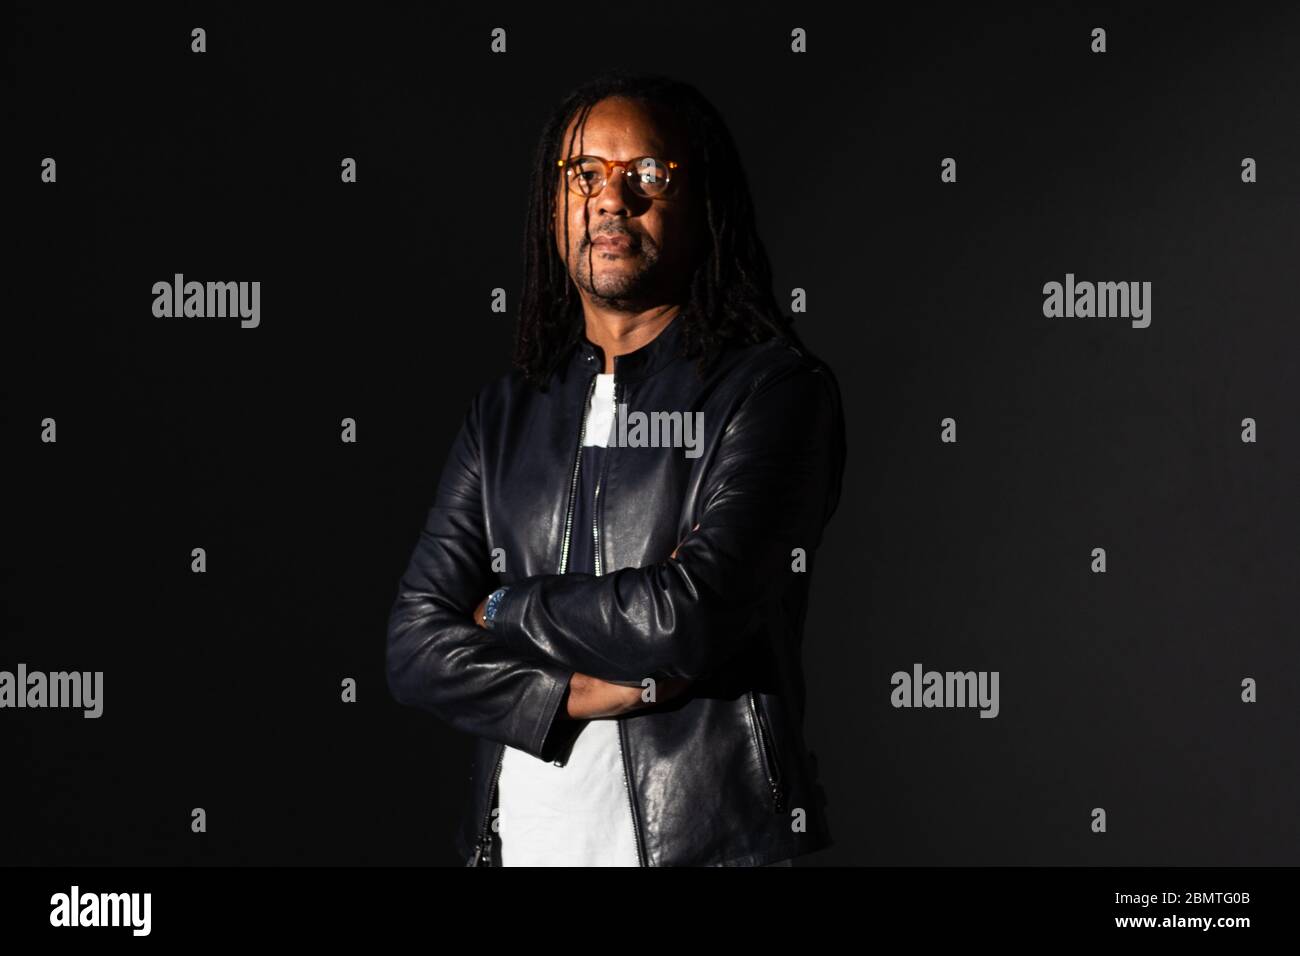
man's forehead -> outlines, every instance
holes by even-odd
[[[591,154],[605,155],[609,158],[630,156],[634,154],[661,154],[672,150],[677,141],[673,127],[654,108],[635,102],[606,100],[596,104],[588,114],[582,128],[575,133],[577,118],[571,119],[565,133],[564,142],[566,149],[572,141],[573,150]]]

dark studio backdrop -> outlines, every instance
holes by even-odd
[[[840,376],[850,441],[843,499],[819,554],[805,639],[808,743],[817,756],[836,845],[798,864],[1295,864],[1300,862],[1297,607],[1297,202],[1300,198],[1300,13],[1051,4],[1028,11],[895,12],[798,3],[784,9],[670,4],[645,19],[606,5],[585,29],[558,7],[278,12],[222,5],[10,11],[4,82],[3,472],[6,479],[0,669],[103,671],[104,716],[54,710],[0,711],[4,864],[458,864],[451,840],[468,787],[470,739],[390,698],[384,676],[386,619],[453,437],[475,391],[506,371],[518,300],[528,165],[544,115],[570,88],[604,66],[654,70],[693,82],[720,108],[739,144],[783,304],[805,289],[796,328]],[[199,281],[261,281],[261,326],[241,329],[238,319],[154,318],[152,285],[178,273]],[[892,673],[928,669],[999,672],[999,712],[891,707]],[[1044,283],[1151,282],[1149,327],[1116,318],[1044,317]],[[342,158],[357,160],[357,183],[340,182]],[[207,573],[190,571],[192,548],[207,549]],[[192,808],[206,809],[208,832],[191,833]],[[509,313],[490,310],[495,287],[507,289]],[[341,442],[341,419],[356,419],[358,442]],[[192,28],[206,29],[207,53],[191,53]],[[1093,27],[1107,30],[1107,52],[1091,53]],[[343,679],[357,680],[357,703],[340,702]],[[791,52],[792,29],[807,30],[807,53]],[[1242,183],[1242,158],[1257,161],[1258,182]],[[43,158],[56,159],[57,182],[40,182]],[[489,50],[496,26],[507,29],[507,52]],[[57,420],[57,443],[40,441],[44,418]],[[957,160],[957,182],[941,182],[943,158]],[[957,442],[941,442],[942,419],[955,419]],[[1257,442],[1241,441],[1243,418],[1257,421]],[[1243,679],[1257,681],[1257,702],[1242,701]]]

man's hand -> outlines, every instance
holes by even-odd
[[[644,688],[640,686],[628,686],[613,683],[588,675],[576,672],[571,676],[565,713],[572,719],[590,719],[620,716],[629,712],[650,707],[676,697],[689,686],[690,682],[687,678],[665,678],[655,681],[655,701],[647,702],[642,699]]]

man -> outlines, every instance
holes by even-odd
[[[777,306],[739,155],[720,115],[693,87],[663,77],[601,76],[568,96],[546,125],[534,159],[525,248],[525,283],[512,372],[481,390],[468,409],[390,615],[387,681],[396,700],[426,709],[477,738],[471,804],[455,839],[466,865],[778,865],[831,844],[820,787],[802,737],[805,693],[800,648],[816,548],[840,495],[845,432],[838,387],[830,370],[806,351]]]

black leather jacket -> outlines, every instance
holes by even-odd
[[[598,489],[595,528],[570,528],[578,451],[586,403],[605,356],[583,336],[542,391],[512,372],[481,389],[459,431],[388,621],[387,669],[390,691],[399,702],[428,710],[477,739],[470,802],[454,840],[467,866],[500,864],[500,843],[493,820],[503,744],[551,761],[582,724],[559,712],[569,678],[575,670],[614,682],[685,676],[693,682],[684,693],[617,718],[637,850],[643,866],[762,865],[824,848],[832,842],[814,762],[802,739],[805,690],[800,651],[816,548],[839,499],[846,444],[838,383],[824,363],[780,339],[729,348],[702,381],[693,362],[676,354],[682,322],[675,319],[646,346],[614,359],[615,399],[629,411],[702,411],[702,454],[664,447],[623,448],[609,457]],[[571,534],[594,534],[598,575],[564,573]],[[490,631],[477,627],[471,614],[482,599],[502,584],[511,584]]]

